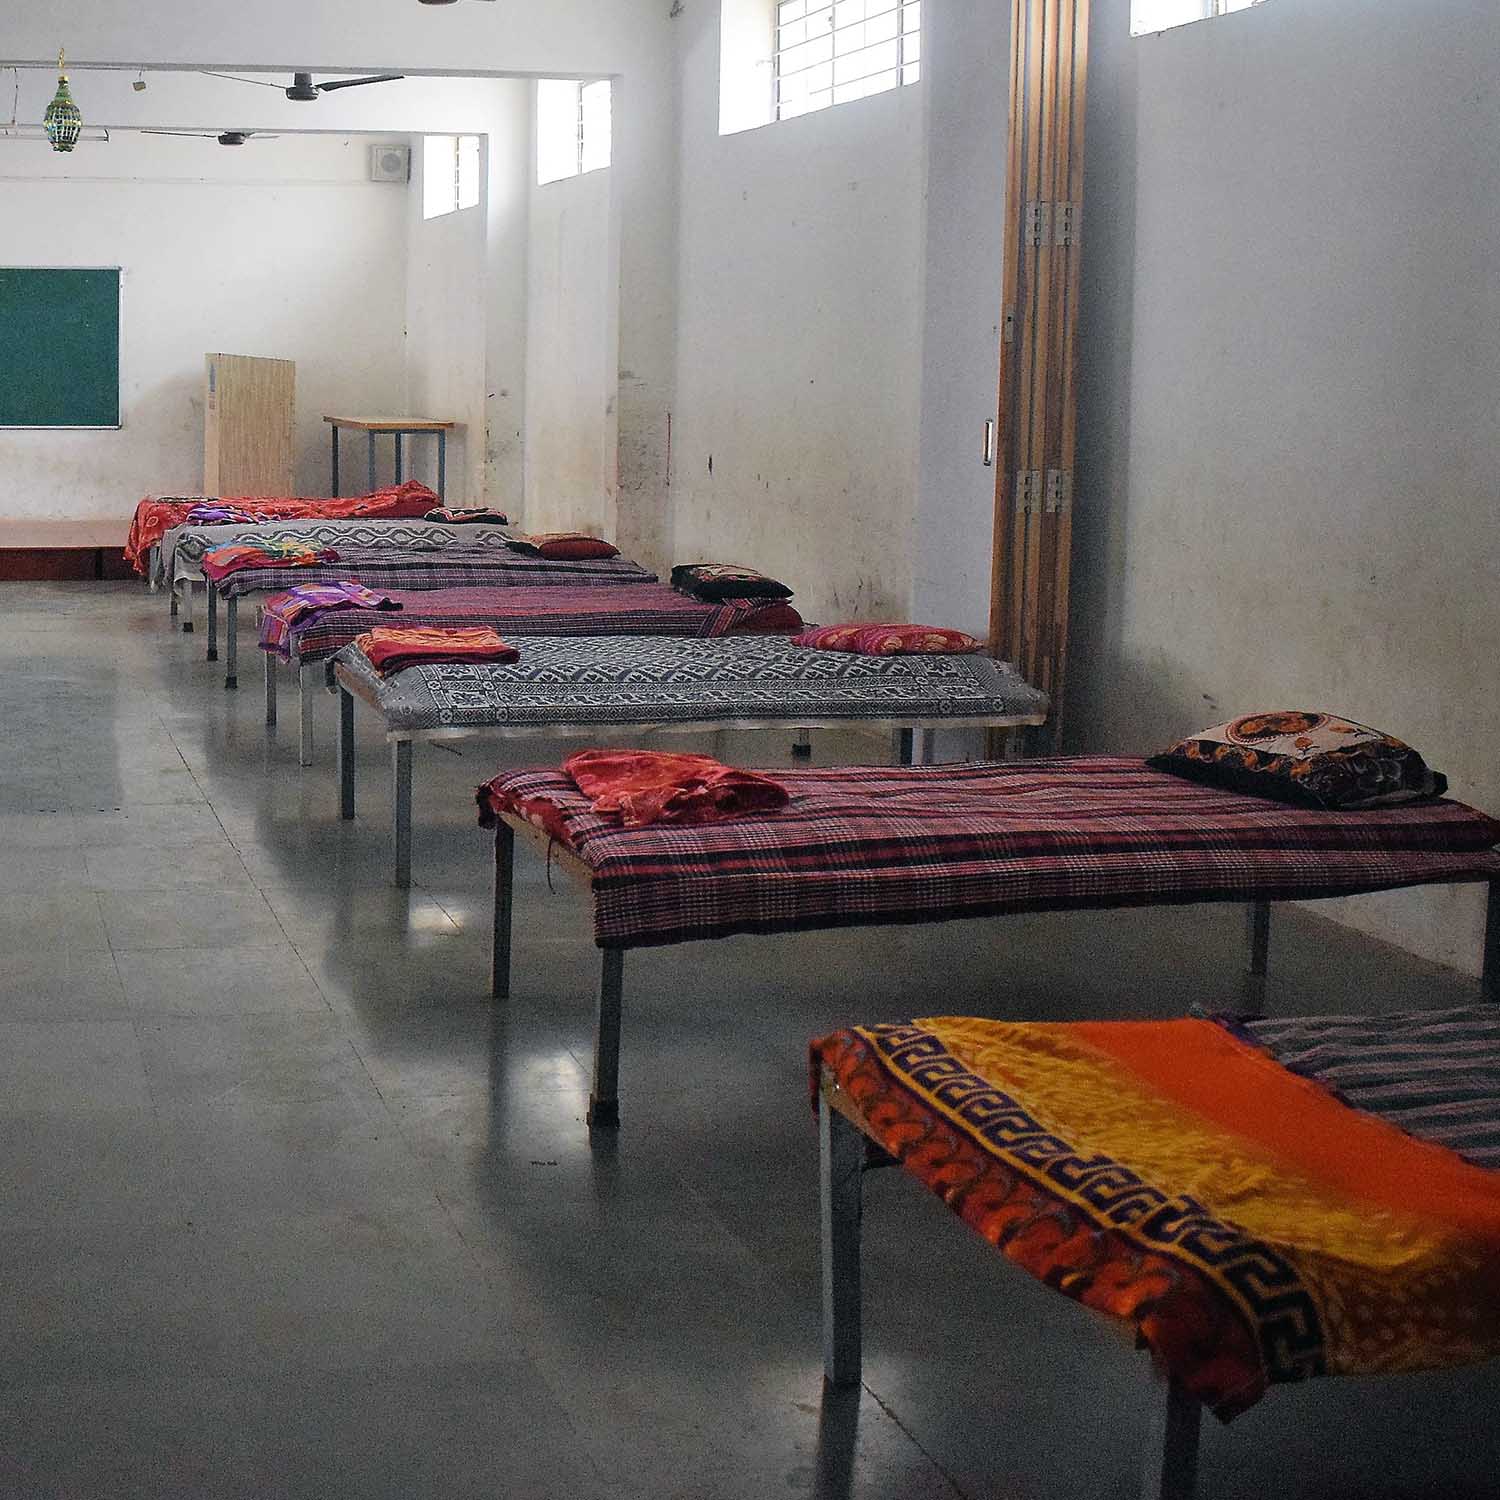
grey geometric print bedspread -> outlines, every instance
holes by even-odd
[[[162,539],[163,575],[176,581],[183,578],[202,579],[201,559],[208,550],[240,541],[306,541],[322,546],[370,549],[397,548],[419,550],[455,547],[499,547],[509,533],[501,527],[475,524],[453,525],[409,519],[387,520],[357,517],[344,520],[235,523],[212,526],[179,526],[169,531]]]
[[[798,647],[776,637],[731,637],[711,640],[659,637],[530,637],[517,640],[522,659],[511,665],[463,664],[418,665],[382,680],[356,646],[345,647],[334,659],[374,690],[391,732],[408,733],[448,728],[689,722],[770,719],[812,724],[829,720],[910,721],[937,719],[1040,722],[1047,708],[1047,697],[1024,682],[1011,665],[980,655],[870,657]]]

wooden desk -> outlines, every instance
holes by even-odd
[[[368,434],[368,489],[376,489],[376,439],[378,435],[391,435],[394,439],[395,482],[399,484],[404,478],[403,443],[404,437],[435,433],[438,443],[437,493],[441,500],[445,493],[446,445],[448,432],[459,425],[454,421],[418,418],[369,418],[325,416],[324,421],[331,426],[332,444],[331,471],[331,493],[336,497],[340,492],[340,467],[339,436],[341,428]]]

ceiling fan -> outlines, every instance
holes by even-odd
[[[301,102],[315,102],[320,94],[347,88],[401,80],[405,75],[385,74],[331,80],[315,84],[311,71],[295,71],[291,85],[286,87],[257,78],[250,78],[207,70],[199,70],[207,76],[223,78],[233,81],[278,89],[290,100]]]
[[[206,132],[142,129],[140,133],[153,135],[216,140],[222,146],[243,146],[254,136],[267,140],[278,139],[279,135],[250,130],[228,130],[221,132]]]

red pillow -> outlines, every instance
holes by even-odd
[[[553,532],[513,538],[510,544],[515,549],[551,560],[582,560],[611,558],[619,555],[619,548],[608,542],[581,532]]]
[[[905,623],[850,623],[815,627],[795,637],[793,644],[814,649],[840,651],[866,655],[947,654],[973,654],[984,650],[983,643],[970,635],[954,629]]]

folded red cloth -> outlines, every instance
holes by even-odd
[[[424,663],[465,662],[504,664],[519,661],[520,651],[504,641],[493,629],[486,627],[378,627],[357,637],[353,643],[363,652],[380,675],[387,676],[413,665]]]
[[[203,574],[212,582],[218,582],[231,573],[247,568],[313,566],[339,561],[337,550],[290,543],[267,543],[263,545],[234,544],[216,548],[206,553],[202,561]]]
[[[678,753],[590,750],[569,756],[562,768],[601,813],[619,812],[624,827],[637,827],[660,822],[695,824],[723,821],[748,814],[778,811],[790,802],[790,794],[782,784],[760,774],[724,765],[711,757]]]

